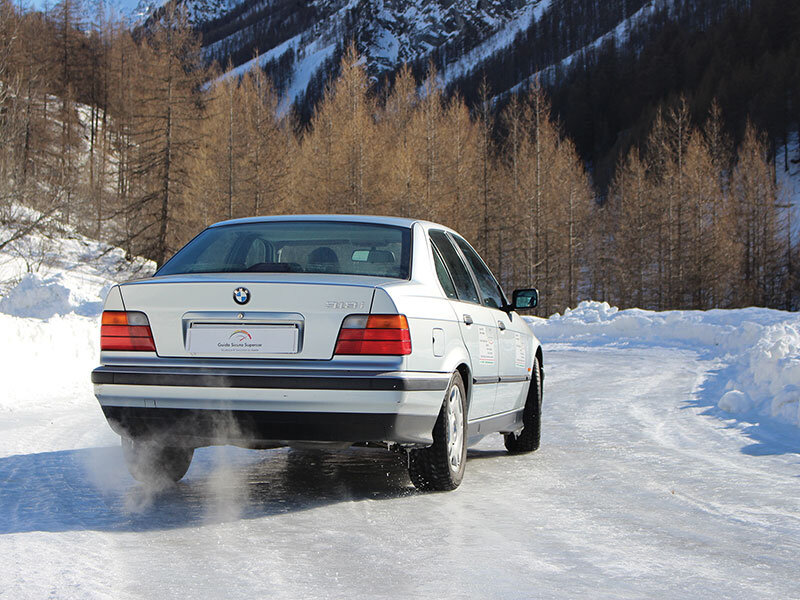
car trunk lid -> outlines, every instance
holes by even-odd
[[[126,311],[143,311],[149,319],[158,355],[164,357],[235,358],[331,359],[343,319],[349,314],[370,312],[375,287],[392,280],[372,277],[345,277],[341,275],[280,273],[276,274],[200,274],[159,277],[123,284],[120,288]],[[246,304],[238,304],[235,295],[242,301],[247,296]]]

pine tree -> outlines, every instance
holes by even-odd
[[[347,213],[362,213],[375,205],[375,196],[378,185],[376,174],[378,159],[371,151],[375,146],[374,99],[369,92],[366,71],[352,43],[342,58],[339,78],[329,84],[323,99],[315,112],[300,152],[300,201],[307,206],[318,206],[322,212]]]
[[[81,73],[78,53],[85,16],[82,0],[62,0],[54,5],[52,17],[56,26],[55,46],[52,53],[54,63],[53,68],[57,84],[56,90],[60,103],[60,111],[58,117],[60,124],[60,140],[58,154],[59,184],[64,190],[66,195],[63,213],[65,221],[69,223],[72,212],[81,199],[78,187],[80,179],[79,161],[82,150],[82,125],[79,118],[76,105],[78,84]]]
[[[477,186],[476,176],[479,172],[478,167],[479,159],[475,142],[478,132],[476,127],[462,98],[456,94],[448,102],[443,118],[442,133],[443,146],[442,151],[442,164],[443,170],[442,183],[445,208],[437,211],[442,223],[450,226],[472,240],[477,239],[479,225],[475,218],[479,211],[478,199],[475,193]]]
[[[742,306],[754,305],[767,306],[781,302],[783,298],[783,285],[781,279],[782,254],[781,231],[781,211],[778,200],[778,191],[773,180],[768,148],[766,141],[756,130],[752,123],[748,123],[743,141],[739,149],[731,183],[732,196],[736,207],[737,235],[744,245],[741,272],[740,292],[734,304]]]
[[[242,124],[244,129],[243,170],[246,175],[244,181],[247,191],[241,202],[252,201],[252,207],[249,214],[256,215],[289,212],[294,208],[289,197],[289,170],[295,151],[293,140],[288,133],[285,121],[278,118],[278,98],[271,84],[261,69],[256,69],[244,77],[241,84]]]
[[[478,135],[476,136],[477,152],[479,159],[479,179],[480,217],[481,225],[477,239],[479,252],[492,264],[490,249],[490,213],[494,198],[493,181],[493,150],[492,129],[493,117],[491,103],[491,95],[487,80],[484,74],[478,93],[479,99],[477,110],[477,125]]]
[[[422,150],[417,156],[423,186],[418,209],[424,212],[427,218],[436,221],[441,214],[449,214],[451,207],[444,193],[443,164],[443,149],[446,144],[442,130],[444,118],[442,93],[438,81],[438,76],[433,63],[430,63],[427,76],[422,86],[421,97],[415,111],[412,128],[419,137],[418,147]]]
[[[150,35],[140,46],[142,73],[133,120],[137,150],[135,173],[137,179],[136,189],[141,191],[135,202],[141,221],[137,237],[144,240],[143,251],[160,265],[192,234],[185,226],[188,216],[185,211],[192,208],[186,201],[190,198],[191,184],[189,166],[195,158],[198,142],[198,125],[201,119],[200,83],[204,80],[204,71],[201,65],[198,40],[188,24],[185,12],[180,7],[168,7]]]
[[[420,179],[417,167],[417,160],[420,152],[414,130],[413,117],[419,100],[416,89],[416,83],[408,65],[403,65],[387,98],[378,122],[379,151],[383,159],[378,165],[384,211],[388,214],[407,217],[412,215],[418,202],[418,191],[421,187]]]

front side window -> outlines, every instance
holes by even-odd
[[[329,221],[265,221],[225,225],[208,228],[185,246],[155,274],[166,275],[197,273],[285,272],[299,273],[323,273],[374,276],[407,279],[410,272],[411,228],[377,224]]]
[[[476,303],[481,303],[473,281],[466,267],[461,258],[449,239],[443,231],[437,231],[435,230],[430,232],[430,237],[435,247],[439,252],[452,278],[456,291],[459,300]]]
[[[492,308],[502,309],[505,303],[500,287],[492,274],[474,249],[462,238],[458,236],[453,236],[457,244],[463,253],[470,267],[475,275],[483,297],[483,304]]]

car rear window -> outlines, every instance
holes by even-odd
[[[405,227],[368,223],[313,221],[270,221],[225,225],[206,229],[174,255],[155,275],[165,275],[199,273],[265,272],[324,273],[373,276],[408,279],[410,271],[411,229]]]

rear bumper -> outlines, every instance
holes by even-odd
[[[445,373],[380,372],[375,371],[179,368],[104,366],[92,371],[95,393],[112,428],[120,434],[133,436],[164,435],[192,444],[233,443],[242,445],[294,441],[385,442],[431,444],[433,429],[449,379]]]
[[[99,367],[93,370],[91,375],[92,383],[99,384],[184,387],[213,387],[238,388],[373,391],[401,390],[408,391],[444,391],[449,380],[447,374],[323,370],[300,373],[291,370],[221,369],[129,367],[117,366],[113,367]]]
[[[367,442],[431,443],[431,431],[436,420],[424,415],[402,415],[396,414],[293,412],[196,409],[168,409],[102,406],[103,411],[112,428],[121,435],[166,438],[180,445],[207,445],[228,443],[248,446],[298,441]]]

